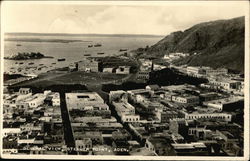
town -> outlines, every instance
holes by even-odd
[[[52,154],[99,155],[179,156],[242,156],[244,143],[244,78],[237,74],[230,73],[227,68],[214,68],[203,66],[177,66],[170,62],[176,59],[190,55],[186,53],[172,53],[162,57],[167,63],[157,63],[150,59],[144,58],[138,59],[139,68],[133,72],[134,67],[127,65],[104,65],[95,58],[88,58],[68,66],[67,73],[81,72],[88,73],[107,73],[115,75],[126,75],[122,79],[146,84],[144,88],[138,88],[130,90],[110,90],[104,98],[99,92],[86,89],[80,89],[68,91],[59,91],[51,89],[38,92],[28,87],[20,87],[17,91],[8,89],[13,84],[8,81],[5,85],[3,99],[3,154]],[[191,78],[202,78],[208,81],[197,85],[186,84],[160,85],[147,83],[150,79],[152,71],[160,71],[167,68],[176,71]],[[119,81],[112,81],[112,83],[119,83]]]

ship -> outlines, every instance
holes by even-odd
[[[16,44],[16,46],[23,46],[20,44]]]
[[[89,48],[94,46],[92,45],[88,45]]]
[[[84,54],[84,56],[90,56],[92,54]]]
[[[118,51],[122,52],[123,51],[127,51],[127,49],[121,49]]]
[[[59,58],[58,61],[65,61],[67,59],[63,58]]]
[[[35,63],[32,62],[30,63],[27,64],[29,65],[33,65]]]
[[[96,54],[100,55],[103,55],[105,53],[103,52],[101,52]]]
[[[95,47],[101,47],[102,45],[98,43],[93,46]]]

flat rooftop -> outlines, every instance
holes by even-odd
[[[131,105],[131,104],[123,102],[113,102],[113,104],[116,108],[123,109],[129,109],[134,110],[135,109],[134,106]]]
[[[95,92],[84,92],[82,93],[67,93],[65,94],[66,98],[67,107],[71,107],[84,106],[93,104],[104,103],[104,100]]]
[[[231,97],[225,98],[214,100],[208,101],[205,103],[219,104],[227,104],[236,102],[241,101],[245,100],[244,99],[244,97],[238,96],[233,96]]]
[[[151,92],[149,90],[145,89],[136,89],[134,90],[130,90],[126,91],[129,93],[136,94],[141,94]]]

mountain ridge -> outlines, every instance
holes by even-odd
[[[183,31],[179,31],[173,32],[166,36],[161,40],[147,49],[143,55],[147,57],[162,57],[166,54],[177,52],[190,53],[190,56],[176,60],[174,64],[180,65],[185,64],[195,66],[209,66],[215,68],[224,67],[230,69],[239,71],[244,73],[244,47],[245,25],[244,16],[240,17],[225,20],[219,20],[200,23],[193,26]]]

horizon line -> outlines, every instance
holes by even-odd
[[[22,34],[33,35],[31,34],[36,35],[69,35],[74,36],[85,35],[102,36],[100,35],[109,36],[143,36],[158,37],[163,37],[167,35],[151,34],[108,34],[102,33],[104,34],[100,33],[47,33],[31,32],[5,32],[4,34]]]

